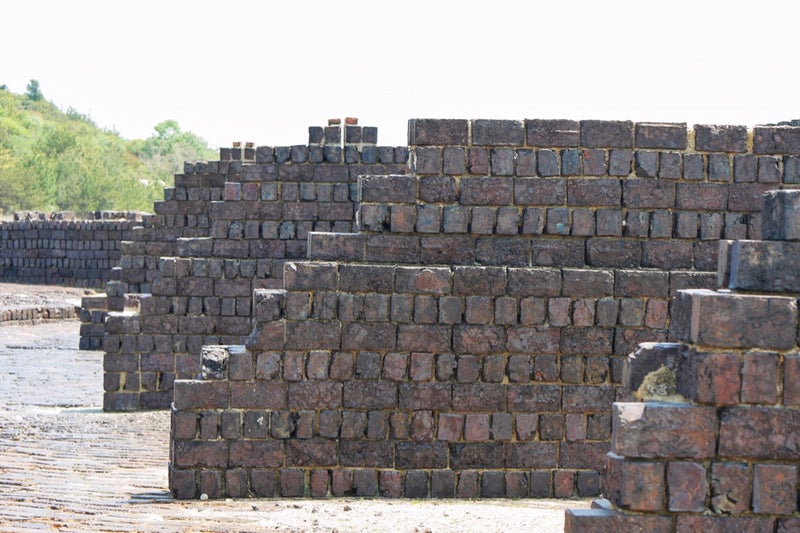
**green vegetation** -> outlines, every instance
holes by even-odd
[[[56,211],[63,210],[85,213],[97,210],[131,210],[152,211],[153,201],[163,198],[163,187],[172,185],[174,174],[181,171],[185,160],[212,160],[216,154],[202,139],[189,132],[183,132],[175,121],[167,120],[155,126],[155,134],[147,139],[125,140],[115,132],[98,128],[90,118],[70,108],[64,113],[45,99],[37,81],[31,80],[24,95],[17,95],[0,86],[0,214],[20,210]]]

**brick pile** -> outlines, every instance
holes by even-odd
[[[798,345],[798,263],[800,248],[800,190],[767,192],[762,218],[763,240],[723,241],[720,245],[719,283],[725,290],[680,290],[673,307],[672,330],[678,343],[644,346],[631,361],[631,387],[636,387],[645,369],[652,369],[664,364],[675,369],[678,391],[688,403],[615,403],[604,501],[596,501],[595,509],[567,511],[566,532],[691,531],[799,531],[797,443],[800,436],[800,349]]]
[[[358,181],[357,233],[309,232],[307,262],[285,262],[282,287],[255,291],[252,334],[245,346],[208,347],[203,355],[204,378],[175,381],[170,485],[177,497],[261,495],[314,496],[354,494],[363,496],[466,497],[588,496],[600,493],[611,432],[611,402],[631,397],[619,387],[625,356],[644,340],[667,341],[670,299],[679,289],[714,286],[718,240],[755,237],[761,234],[760,195],[770,188],[800,181],[795,128],[756,128],[754,141],[743,126],[696,126],[690,137],[685,125],[595,121],[411,120],[409,130],[412,174],[363,175]],[[181,278],[173,266],[165,266],[164,276]]]
[[[307,236],[312,231],[352,232],[358,175],[407,172],[408,148],[377,146],[377,128],[359,126],[356,119],[334,120],[326,127],[310,127],[308,145],[272,147],[241,143],[221,150],[221,161],[186,163],[184,173],[175,176],[175,187],[165,189],[165,200],[155,204],[155,211],[124,245],[117,280],[107,284],[109,314],[104,327],[104,409],[113,411],[170,407],[174,378],[192,378],[200,372],[200,347],[205,344],[242,344],[250,331],[251,300],[254,289],[283,287],[283,263],[307,257]],[[128,294],[138,294],[131,305],[126,304]]]
[[[95,213],[88,219],[77,219],[74,213],[64,212],[49,214],[34,212],[15,213],[15,221],[0,221],[0,281],[18,283],[33,283],[100,288],[113,277],[112,268],[117,265],[121,257],[121,242],[130,238],[134,227],[141,224],[142,213],[104,211]]]

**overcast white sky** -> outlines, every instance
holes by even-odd
[[[351,0],[215,1],[181,0],[42,0],[4,4],[0,34],[0,83],[21,94],[30,79],[37,79],[46,98],[65,110],[70,106],[128,138],[146,138],[158,122],[171,118],[217,147],[239,140],[272,145],[305,144],[309,125],[324,125],[330,117],[358,116],[362,125],[379,127],[379,144],[405,145],[408,118],[592,118],[752,125],[800,117],[797,16],[800,9],[787,0],[733,1],[610,1]]]

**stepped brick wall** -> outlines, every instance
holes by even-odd
[[[30,212],[16,213],[14,221],[0,221],[0,282],[49,284],[81,287],[102,288],[105,283],[113,278],[112,268],[118,264],[121,256],[121,242],[130,238],[134,227],[141,224],[143,214],[137,213],[104,211],[96,213],[92,219],[77,219],[73,213],[64,212],[48,215]]]
[[[612,423],[611,402],[631,398],[620,386],[625,358],[642,341],[667,341],[670,322],[669,301],[681,289],[714,287],[718,240],[758,238],[761,233],[760,197],[766,190],[798,182],[800,139],[796,128],[757,128],[751,133],[739,126],[695,126],[691,133],[684,124],[549,120],[412,120],[409,125],[410,174],[363,175],[358,179],[357,233],[309,232],[307,261],[284,262],[283,286],[256,291],[251,336],[244,346],[208,346],[203,355],[203,378],[175,381],[170,484],[177,497],[261,495],[306,496],[342,495],[432,497],[503,497],[592,495],[601,492]],[[166,262],[161,274],[177,283],[184,274]]]
[[[250,331],[251,300],[254,289],[283,287],[283,262],[307,257],[307,235],[313,231],[350,232],[353,228],[358,175],[407,172],[408,148],[377,146],[377,128],[360,126],[350,118],[343,124],[333,120],[327,127],[310,127],[308,145],[273,147],[247,144],[221,149],[221,161],[186,163],[184,173],[175,177],[175,187],[165,189],[165,200],[155,204],[155,214],[123,244],[118,279],[107,284],[109,317],[104,321],[104,408],[111,411],[159,408],[170,406],[174,378],[191,378],[200,372],[200,349],[203,344],[242,344]]]
[[[726,291],[680,290],[673,306],[672,329],[677,344],[644,346],[630,362],[631,388],[637,386],[645,369],[654,369],[663,364],[675,370],[678,390],[688,401],[684,403],[645,402],[639,403],[613,403],[611,440],[604,500],[597,502],[593,509],[567,511],[566,532],[682,532],[687,531],[787,532],[800,530],[798,507],[798,444],[800,437],[800,349],[798,341],[797,295],[800,291],[798,256],[800,249],[800,191],[774,191],[767,194],[762,219],[763,240],[722,241],[720,248],[719,283]]]

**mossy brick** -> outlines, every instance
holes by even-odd
[[[694,129],[695,145],[695,150],[702,152],[747,152],[747,129],[745,126],[729,125],[695,125]]]
[[[774,126],[772,127],[755,127],[753,131],[753,151],[757,154],[795,154],[800,153],[800,128],[794,127]]]
[[[459,145],[466,146],[469,141],[469,122],[466,120],[454,119],[409,119],[408,139],[409,145]]]
[[[612,429],[611,452],[622,456],[633,458],[686,458],[701,459],[713,457],[716,451],[716,429],[717,419],[715,407],[684,404],[652,403],[614,403],[612,407]]]
[[[640,344],[637,349],[626,358],[623,366],[622,385],[627,391],[634,391],[638,390],[646,376],[664,366],[674,371],[677,369],[680,355],[680,343],[659,343],[649,342]]]
[[[761,348],[782,350],[795,347],[796,339],[797,304],[794,298],[765,295],[720,293],[704,289],[680,291],[673,305],[673,314],[671,334],[676,340],[701,345],[728,348]]]

